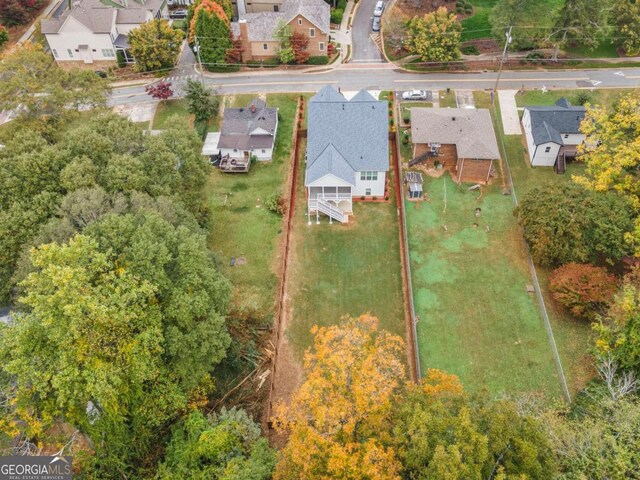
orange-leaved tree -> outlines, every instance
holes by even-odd
[[[280,433],[289,433],[288,443],[281,452],[274,478],[278,480],[299,479],[303,478],[308,480],[333,478],[350,479],[374,478],[379,480],[398,479],[401,467],[394,450],[390,447],[391,417],[394,403],[400,399],[406,380],[405,368],[402,360],[404,345],[401,338],[384,331],[378,331],[378,319],[369,315],[363,315],[357,318],[347,318],[339,325],[313,328],[314,347],[306,352],[304,364],[306,379],[287,407],[280,405],[273,421]]]

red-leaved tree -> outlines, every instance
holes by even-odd
[[[175,92],[171,89],[172,83],[168,82],[161,81],[154,85],[149,85],[145,87],[146,93],[155,99],[164,101],[170,98]]]
[[[303,33],[299,32],[293,32],[290,38],[290,44],[294,54],[294,59],[295,63],[300,64],[305,63],[309,57],[309,53],[307,49],[309,42],[308,36]]]
[[[240,64],[242,61],[242,54],[243,50],[242,45],[242,40],[238,37],[231,34],[231,40],[232,46],[226,52],[225,60],[227,64],[235,65],[236,64]]]
[[[606,268],[594,266],[589,264],[568,263],[554,270],[550,276],[549,287],[554,299],[570,311],[573,316],[591,321],[597,313],[603,313],[617,290],[616,279],[614,275],[610,274]]]

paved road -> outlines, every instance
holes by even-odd
[[[346,64],[324,72],[304,73],[292,71],[238,73],[207,76],[206,83],[224,94],[278,92],[313,92],[328,84],[338,87],[345,91],[362,89],[402,91],[412,89],[434,90],[450,88],[475,89],[490,89],[494,87],[496,72],[474,73],[439,73],[425,74],[409,73],[397,69],[390,63],[372,65],[368,64]],[[500,82],[500,89],[519,89],[523,86],[528,89],[540,88],[544,86],[548,88],[579,88],[640,87],[640,68],[631,68],[617,71],[613,69],[558,71],[531,71],[503,72]],[[134,103],[149,100],[142,86],[114,88],[110,104]],[[173,82],[180,82],[181,78],[173,78]]]
[[[373,11],[377,0],[360,0],[356,6],[357,10],[355,16],[352,26],[352,39],[353,51],[351,61],[355,63],[362,62],[382,62],[383,60],[379,50],[371,38],[372,28]]]

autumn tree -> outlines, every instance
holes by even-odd
[[[144,23],[129,32],[128,37],[130,45],[131,53],[136,60],[135,67],[137,71],[145,72],[172,68],[175,64],[184,35],[182,31],[171,27],[167,21],[163,19],[156,19]]]
[[[148,95],[157,100],[164,101],[170,98],[175,93],[171,87],[173,83],[169,82],[161,81],[156,84],[146,86],[145,91]]]
[[[613,22],[616,26],[622,37],[622,45],[627,55],[631,56],[640,54],[640,4],[635,0],[615,0],[611,16]]]
[[[193,47],[198,49],[199,56],[208,69],[225,63],[228,50],[233,48],[230,26],[230,18],[221,5],[213,0],[201,0],[193,10],[193,16],[190,23],[189,30],[189,42]]]
[[[242,39],[236,36],[231,33],[231,47],[227,50],[225,58],[226,63],[232,65],[236,65],[242,63],[242,54],[243,52]]]
[[[304,366],[306,380],[294,395],[289,407],[279,407],[274,421],[280,432],[289,432],[289,440],[280,454],[274,477],[279,480],[340,478],[347,479],[374,478],[379,479],[399,479],[400,465],[393,449],[387,446],[391,436],[390,417],[394,403],[398,400],[405,378],[405,369],[401,359],[404,351],[403,340],[384,331],[378,331],[378,320],[367,315],[354,319],[347,319],[339,325],[313,328],[314,345],[305,355]]]
[[[27,6],[22,4],[24,3],[19,0],[0,0],[0,20],[2,20],[4,24],[10,27],[27,23],[30,18],[30,11]]]
[[[606,268],[586,264],[568,263],[554,270],[549,278],[549,288],[555,301],[559,303],[570,311],[573,316],[590,320],[594,319],[596,314],[603,313],[606,306],[616,291],[616,279],[614,275],[610,274]]]
[[[611,108],[603,107],[588,107],[585,119],[581,124],[581,131],[587,135],[587,142],[579,147],[581,161],[587,166],[583,175],[574,176],[574,180],[588,189],[598,192],[614,191],[628,199],[633,205],[636,211],[640,211],[640,184],[638,180],[637,170],[640,165],[640,94],[633,92],[620,97]],[[640,253],[640,221],[636,220],[635,230],[629,237],[635,245],[636,254]]]
[[[606,36],[609,25],[609,17],[611,6],[610,0],[595,1],[589,0],[566,0],[560,10],[559,15],[554,28],[554,33],[553,37],[563,46],[572,45],[583,45],[592,48],[596,48],[603,40]]]
[[[224,406],[220,413],[214,413],[206,417],[198,410],[194,411],[186,418],[174,427],[172,435],[166,450],[165,457],[159,468],[157,476],[158,480],[172,480],[178,478],[240,480],[267,480],[271,478],[276,460],[275,451],[269,447],[267,440],[260,435],[260,427],[248,415],[245,411],[233,408],[227,411]]]
[[[462,27],[455,14],[440,6],[437,11],[426,14],[422,17],[414,17],[408,22],[406,30],[405,48],[411,53],[418,55],[422,61],[434,61],[445,62],[460,59],[460,39]]]
[[[294,62],[297,64],[302,64],[306,62],[309,58],[309,53],[307,49],[309,42],[309,37],[303,33],[297,31],[292,33],[290,40],[290,44],[294,55]]]
[[[50,55],[46,54],[39,45],[24,45],[4,58],[0,65],[0,110],[12,110],[20,118],[36,121],[44,118],[58,120],[74,112],[81,106],[105,106],[109,87],[106,80],[98,77],[91,70],[79,69],[62,70],[56,67]]]
[[[629,201],[614,193],[593,191],[571,183],[535,188],[524,197],[516,211],[519,223],[523,227],[525,238],[529,244],[534,261],[544,266],[558,266],[570,262],[581,263],[605,261],[611,264],[630,252],[626,237],[632,232],[635,213]]]

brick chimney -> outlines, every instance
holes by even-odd
[[[255,104],[252,103],[250,107],[252,113],[255,113],[256,112],[256,108]]]
[[[251,45],[249,40],[248,25],[246,19],[240,19],[238,21],[240,33],[240,37],[242,48],[242,61],[246,62],[252,59]]]

